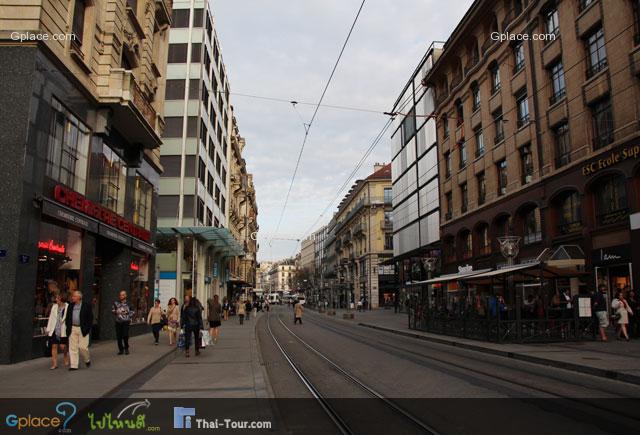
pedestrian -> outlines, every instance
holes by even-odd
[[[247,299],[245,303],[245,306],[246,320],[250,320],[252,309],[253,309],[252,306],[251,302]]]
[[[221,325],[222,307],[219,301],[219,297],[216,293],[212,299],[207,300],[208,308],[209,333],[214,344],[217,343],[218,338],[219,334],[219,329]]]
[[[362,311],[363,307],[363,302],[361,298],[359,301],[358,299],[357,306],[357,311],[360,312]]]
[[[119,293],[118,300],[113,302],[112,309],[115,319],[115,324],[118,350],[118,355],[123,355],[121,354],[129,355],[129,329],[132,317],[134,314],[134,310],[127,301],[127,292],[123,290]]]
[[[627,328],[629,321],[629,316],[633,316],[634,314],[625,298],[623,293],[618,290],[614,298],[611,303],[611,307],[615,314],[617,320],[618,328],[618,332],[617,337],[619,341],[624,337],[625,341],[629,341],[629,337],[628,333]]]
[[[66,333],[69,343],[69,351],[70,365],[69,370],[78,370],[80,357],[81,355],[88,369],[91,364],[89,349],[88,350],[90,334],[93,323],[93,317],[92,308],[89,303],[83,302],[83,297],[82,292],[76,290],[72,293],[71,300],[72,301],[68,308],[70,312],[65,316],[66,326]]]
[[[593,312],[595,313],[598,324],[599,329],[600,337],[603,342],[607,341],[606,329],[609,325],[609,321],[608,316],[606,302],[606,295],[607,289],[605,285],[600,285],[592,300]]]
[[[178,302],[176,298],[172,297],[169,301],[167,308],[167,317],[169,336],[169,345],[172,345],[177,342],[177,331],[180,326],[180,310]]]
[[[239,318],[239,321],[240,325],[243,325],[245,314],[245,304],[241,301],[239,299],[236,305],[236,312]]]
[[[229,317],[230,305],[227,298],[225,297],[223,301],[223,318],[225,321],[229,320]]]
[[[160,305],[160,300],[156,299],[153,307],[149,311],[147,319],[147,323],[152,326],[152,331],[154,338],[154,344],[157,345],[159,344],[159,335],[161,330],[163,326],[162,319],[163,321],[163,311]]]
[[[181,315],[181,325],[185,332],[185,356],[190,357],[189,351],[191,336],[192,334],[194,337],[195,354],[197,357],[200,353],[200,332],[203,328],[202,309],[201,311],[199,302],[195,297],[185,296],[185,303],[184,303]]]
[[[69,366],[69,357],[67,349],[68,341],[66,323],[66,318],[69,305],[64,294],[59,293],[55,295],[55,303],[51,309],[46,330],[51,350],[52,364],[50,368],[52,370],[57,369],[58,354],[58,350],[63,353],[63,361],[65,366]]]
[[[302,316],[304,309],[300,301],[297,301],[294,306],[294,324],[298,323],[302,325]]]
[[[637,316],[640,311],[640,304],[634,290],[630,290],[627,294],[627,301],[629,306],[634,313],[634,315],[630,317],[629,322],[629,334],[631,338],[637,338],[639,335],[639,322]]]

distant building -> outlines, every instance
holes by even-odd
[[[270,287],[273,291],[284,292],[290,292],[294,290],[293,285],[297,270],[295,259],[292,258],[273,264],[268,274]]]

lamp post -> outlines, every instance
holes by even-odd
[[[427,280],[431,280],[434,272],[436,268],[438,257],[428,257],[422,259],[423,264],[427,272]],[[426,298],[427,311],[430,312],[431,308],[431,293],[430,288],[433,289],[433,287],[431,284],[427,284],[426,289],[426,293],[427,297]],[[424,312],[424,310],[421,311]]]
[[[501,253],[505,258],[509,267],[513,266],[515,259],[519,253],[519,245],[521,238],[518,236],[508,236],[498,237],[498,241],[500,245],[500,249]],[[521,319],[522,295],[515,291],[513,279],[513,275],[510,273],[507,278],[507,289],[513,288],[515,300],[516,330],[517,340],[521,341],[521,327],[520,329]],[[498,317],[500,312],[499,303],[498,305]]]

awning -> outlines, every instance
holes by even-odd
[[[481,269],[481,270],[465,272],[461,272],[453,274],[442,275],[438,277],[429,280],[421,281],[413,281],[407,284],[412,285],[430,284],[463,279],[469,277],[491,271],[491,269]]]
[[[245,255],[243,248],[232,235],[229,230],[225,228],[209,227],[163,227],[157,229],[157,233],[161,235],[170,236],[178,235],[195,237],[197,239],[209,243],[215,250],[219,252],[225,257],[232,257]]]
[[[530,269],[536,268],[540,266],[540,262],[533,262],[529,263],[521,264],[506,267],[494,270],[490,270],[482,273],[469,276],[462,278],[463,280],[472,279],[474,280],[479,279],[490,278],[525,270]]]

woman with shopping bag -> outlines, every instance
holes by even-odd
[[[200,332],[203,328],[202,312],[199,304],[197,300],[189,296],[185,296],[185,301],[181,315],[181,325],[185,333],[185,356],[188,357],[190,356],[189,352],[191,337],[193,334],[195,346],[195,355],[198,356],[200,352]]]

